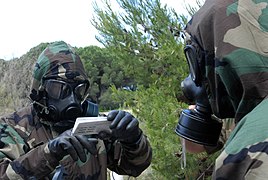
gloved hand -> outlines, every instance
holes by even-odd
[[[134,116],[127,112],[118,110],[114,110],[108,113],[107,119],[108,121],[112,121],[110,127],[110,128],[112,131],[112,137],[116,138],[117,139],[123,143],[131,144],[133,143],[137,143],[137,142],[140,138],[142,134],[142,132],[140,128],[139,127],[139,122]]]
[[[86,160],[86,154],[84,150],[84,148],[94,155],[97,153],[96,145],[97,143],[97,139],[95,138],[89,138],[85,136],[81,135],[71,135],[71,130],[67,130],[58,137],[50,141],[49,140],[48,146],[50,153],[54,155],[57,160],[60,161],[64,156],[69,154],[75,162],[76,161],[77,161],[79,156],[79,159],[83,162],[87,161]]]

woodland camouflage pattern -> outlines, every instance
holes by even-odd
[[[75,162],[69,155],[59,162],[50,154],[47,146],[47,142],[56,136],[49,126],[43,123],[32,105],[22,109],[8,116],[0,118],[0,179],[52,179],[58,166],[64,169],[64,179],[77,179],[81,180],[86,179],[107,179],[107,168],[121,174],[125,174],[133,176],[137,176],[151,164],[152,152],[146,136],[143,135],[140,142],[134,148],[130,148],[116,141],[109,140],[105,141],[99,140],[97,145],[98,153],[95,157],[87,152],[87,161],[84,163],[79,160]],[[83,80],[87,79],[80,59],[72,53],[69,53],[67,44],[63,42],[56,42],[46,49],[40,56],[37,63],[46,63],[46,65],[37,64],[34,73],[33,90],[38,90],[43,77],[50,77],[58,76],[62,78],[79,79]],[[64,65],[59,63],[56,59],[68,57],[60,62],[71,62]],[[41,70],[37,67],[47,67]],[[42,71],[42,75],[38,74]]]
[[[89,79],[86,74],[79,56],[77,55],[72,47],[63,41],[59,41],[54,43],[43,51],[40,55],[34,68],[33,74],[32,91],[33,93],[37,93],[40,88],[42,88],[42,82],[47,79],[56,79],[68,81],[84,81]]]
[[[212,98],[217,95],[219,84],[222,82],[227,91],[235,113],[236,127],[227,142],[222,152],[216,161],[215,170],[213,175],[213,179],[267,179],[268,175],[268,105],[267,97],[268,93],[268,10],[268,0],[207,0],[204,5],[193,17],[187,26],[186,30],[192,37],[198,41],[207,53],[215,54],[214,58],[206,58],[206,70],[205,74],[208,81],[209,90],[208,93],[212,104]]]
[[[219,94],[219,88],[225,88],[228,94],[225,98],[230,98],[235,115],[236,126],[226,144],[222,152],[216,161],[215,170],[213,175],[213,179],[236,179],[267,179],[268,175],[268,105],[267,97],[268,91],[268,6],[267,0],[207,0],[203,6],[193,17],[187,26],[186,31],[190,34],[192,38],[199,42],[205,51],[207,56],[206,60],[205,76],[207,80],[208,94],[212,105],[213,98]],[[225,107],[218,107],[224,109]]]

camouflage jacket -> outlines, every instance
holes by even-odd
[[[211,104],[217,106],[223,110],[222,112],[228,113],[224,106],[220,107],[217,100],[221,99],[230,101],[234,114],[231,118],[235,118],[236,122],[236,126],[225,145],[222,153],[217,159],[213,179],[267,179],[268,175],[268,118],[268,103],[267,99],[268,91],[268,23],[267,19],[268,13],[268,4],[267,0],[206,0],[204,5],[198,11],[187,25],[186,30],[192,38],[196,40],[203,49],[205,53],[205,71],[203,73],[207,82],[208,92]],[[226,90],[224,97],[221,93],[222,88]]]
[[[87,160],[84,164],[79,160],[75,162],[70,156],[66,156],[59,164],[49,153],[47,142],[53,138],[51,131],[42,124],[34,109],[30,106],[22,109],[10,115],[0,119],[1,124],[0,125],[1,136],[0,143],[0,179],[55,179],[55,175],[56,173],[59,179],[107,179],[107,168],[120,174],[124,174],[132,176],[138,176],[150,165],[152,154],[151,148],[145,136],[143,136],[139,144],[133,149],[126,147],[118,142],[111,142],[99,140],[97,145],[98,153],[95,157],[88,153]],[[64,175],[60,178],[59,178],[58,174]]]

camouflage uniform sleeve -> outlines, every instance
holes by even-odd
[[[0,136],[0,179],[29,179],[32,177],[39,179],[47,175],[53,171],[58,163],[55,159],[51,157],[48,149],[47,144],[43,144],[37,147],[30,150],[27,144],[19,134],[10,126],[2,122],[1,121],[0,128],[1,133]]]
[[[150,164],[152,159],[152,150],[148,140],[146,136],[142,135],[138,142],[136,144],[130,145],[125,145],[119,142],[115,142],[114,147],[112,151],[108,152],[108,168],[113,171],[119,174],[124,175],[128,175],[136,177],[140,175]]]

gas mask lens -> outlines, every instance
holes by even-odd
[[[196,49],[194,46],[190,45],[186,45],[186,47],[184,49],[185,56],[188,64],[191,77],[193,81],[196,85],[200,86],[200,78],[201,78],[200,76],[198,60]]]
[[[88,87],[87,89],[87,84],[83,83],[84,84],[79,84],[79,85],[75,87],[74,92],[78,99],[80,100],[84,100],[86,98],[88,91],[87,92]]]
[[[51,98],[56,99],[64,99],[72,94],[73,91],[76,96],[77,98],[78,99],[82,101],[87,95],[88,91],[88,83],[86,82],[76,85],[72,85],[63,81],[50,79],[51,80],[46,80],[44,85],[45,89],[45,90]]]

